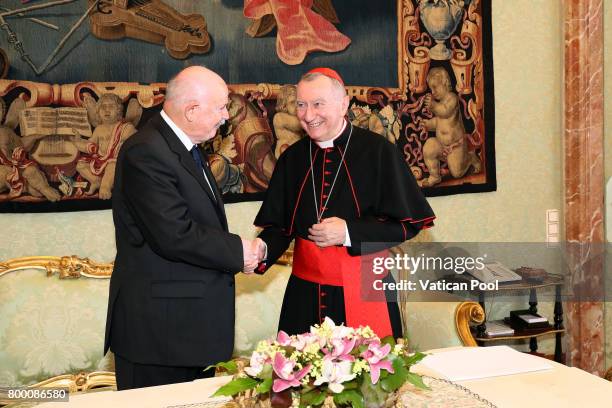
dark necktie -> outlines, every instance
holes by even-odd
[[[197,145],[194,145],[190,151],[191,154],[193,158],[196,163],[197,168],[203,170],[204,166],[203,164],[203,160],[201,154]]]
[[[190,152],[196,164],[196,166],[200,171],[204,171],[205,177],[208,184],[216,202],[217,198],[215,194],[214,188],[212,183],[215,183],[214,178],[212,174],[208,168],[208,164],[205,165],[199,149],[195,144]]]

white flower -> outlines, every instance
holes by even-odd
[[[352,363],[348,361],[335,362],[327,358],[323,363],[321,375],[315,380],[314,385],[317,386],[327,382],[330,390],[335,393],[340,393],[344,388],[343,383],[354,379],[356,375],[351,372]]]
[[[332,338],[335,339],[341,339],[352,338],[354,335],[355,331],[353,328],[344,326],[345,325],[341,325],[339,326],[335,326],[332,333]]]
[[[261,353],[255,352],[251,355],[249,366],[244,369],[247,374],[252,377],[257,377],[262,371],[267,360],[267,356]]]

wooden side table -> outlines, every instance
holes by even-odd
[[[541,282],[533,282],[525,281],[505,283],[499,285],[499,291],[522,291],[529,290],[529,312],[533,314],[537,314],[537,290],[546,287],[555,286],[554,323],[549,327],[536,329],[516,330],[514,335],[510,336],[503,336],[491,338],[485,336],[486,326],[486,321],[476,327],[475,337],[477,341],[481,346],[488,342],[505,340],[528,339],[531,353],[536,353],[538,348],[537,338],[544,335],[555,334],[555,345],[554,360],[560,363],[564,363],[561,340],[565,330],[563,326],[563,311],[561,299],[561,288],[563,284],[563,277],[558,275],[550,274]],[[485,311],[485,305],[486,291],[479,291],[479,303]]]

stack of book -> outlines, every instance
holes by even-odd
[[[485,336],[489,338],[502,337],[512,336],[515,332],[514,329],[502,321],[487,321],[486,324]]]
[[[518,330],[539,329],[551,327],[547,318],[531,312],[528,310],[518,310],[510,312],[510,318],[505,322],[510,324],[514,328]]]

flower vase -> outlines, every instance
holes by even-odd
[[[463,10],[464,1],[452,0],[421,0],[419,4],[420,17],[426,29],[436,42],[436,45],[430,49],[430,57],[435,60],[449,60],[452,55],[451,51],[445,45],[446,40],[454,33],[462,19],[464,8]]]

